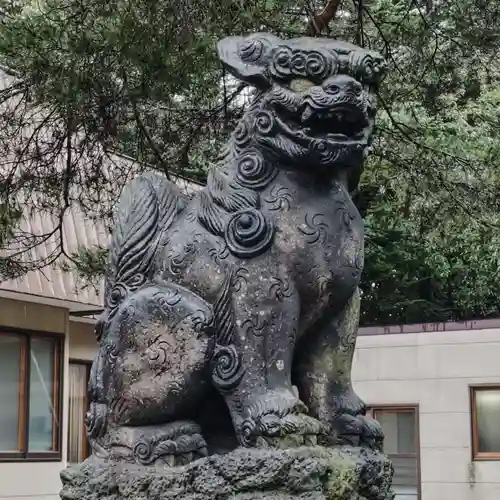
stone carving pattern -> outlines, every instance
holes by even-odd
[[[379,84],[386,67],[381,55],[330,39],[300,39],[284,41],[267,34],[223,39],[217,48],[224,66],[237,78],[259,89],[235,130],[218,166],[209,173],[206,187],[191,198],[185,198],[175,186],[156,174],[145,174],[130,183],[121,196],[111,243],[105,297],[105,310],[95,329],[100,348],[89,384],[91,403],[86,426],[94,452],[146,465],[157,463],[175,464],[206,454],[207,447],[196,419],[196,403],[217,389],[226,402],[237,438],[244,447],[314,444],[323,436],[355,435],[354,444],[375,448],[380,445],[381,428],[364,417],[364,406],[350,385],[350,367],[357,326],[356,293],[363,265],[362,222],[349,194],[372,138],[375,110],[368,88]],[[322,356],[337,356],[347,352],[347,365],[318,373]],[[145,360],[143,373],[134,371]]]

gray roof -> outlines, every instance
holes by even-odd
[[[61,264],[65,263],[65,258],[61,256],[53,265],[44,267],[38,270],[30,271],[21,277],[0,283],[0,291],[3,290],[64,301],[68,303],[69,310],[84,310],[102,307],[102,282],[98,287],[90,286],[79,278],[76,272],[63,271]],[[109,234],[105,223],[99,220],[95,221],[88,218],[76,207],[72,207],[66,212],[63,222],[63,239],[67,253],[71,253],[81,247],[108,246]],[[20,229],[29,234],[48,234],[57,223],[56,217],[30,210],[26,207]],[[32,262],[42,261],[48,257],[57,246],[57,234],[45,242],[31,249],[26,257]],[[175,181],[185,193],[190,194],[200,189],[200,185],[178,177]],[[131,161],[125,157],[122,157],[122,161]],[[115,154],[115,161],[120,156]]]
[[[10,293],[28,295],[34,300],[38,297],[57,301],[62,303],[72,311],[77,311],[98,309],[102,307],[102,282],[96,288],[85,283],[73,272],[62,271],[62,265],[65,261],[64,257],[60,257],[51,265],[27,273],[19,278],[0,282],[0,294],[5,295]],[[72,206],[66,211],[63,221],[62,233],[66,252],[70,254],[80,247],[107,246],[109,235],[104,221],[90,219],[76,206]],[[34,210],[27,203],[23,209],[24,213],[19,229],[29,235],[42,235],[50,233],[59,221],[54,215]],[[56,249],[59,235],[55,234],[44,242],[29,250],[25,257],[28,262],[44,261]],[[121,168],[134,176],[135,160],[117,153],[106,154],[105,170],[110,171],[116,168]],[[180,177],[173,179],[185,193],[192,193],[200,189],[201,185]],[[13,81],[14,77],[8,74],[0,68],[0,87],[4,87]],[[1,250],[6,253],[13,252],[20,249],[21,245],[12,243],[9,247]],[[0,167],[9,164],[4,158],[0,163]],[[135,171],[144,169],[143,165]]]

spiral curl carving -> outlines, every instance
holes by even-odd
[[[307,54],[305,62],[305,71],[307,75],[312,79],[316,81],[321,81],[328,77],[333,71],[332,65],[333,60],[332,56],[328,57],[322,53],[318,51],[314,51]]]
[[[165,289],[160,292],[155,293],[153,296],[153,301],[157,304],[161,311],[168,314],[182,299],[182,295],[178,291],[174,290]]]
[[[273,116],[270,112],[266,111],[262,111],[257,114],[255,122],[255,128],[257,132],[262,135],[269,135],[273,131],[275,124],[275,120]]]
[[[130,278],[127,283],[122,282],[118,282],[114,284],[109,293],[106,300],[106,304],[110,311],[110,316],[113,316],[116,312],[116,310],[124,300],[129,293],[136,290],[145,284],[147,280],[145,275],[141,273],[137,273]]]
[[[378,83],[383,77],[386,70],[386,62],[381,56],[377,57],[371,53],[364,51],[358,50],[352,52],[349,58],[349,63],[350,71],[359,81],[367,83]]]
[[[108,297],[107,304],[110,309],[113,309],[119,306],[126,296],[128,292],[128,289],[126,285],[122,283],[116,283],[111,290]]]
[[[242,186],[255,189],[260,189],[268,185],[277,174],[277,169],[272,166],[269,162],[265,162],[260,154],[255,151],[250,151],[243,154],[238,163],[236,175],[237,182]]]
[[[326,218],[323,214],[319,213],[313,214],[315,215],[306,214],[305,219],[305,223],[303,226],[299,226],[298,229],[305,237],[306,235],[306,241],[310,244],[324,243],[328,235],[329,225],[325,222]]]
[[[299,52],[294,52],[291,59],[290,64],[292,72],[295,76],[306,76],[306,55],[301,51]]]
[[[236,127],[233,133],[233,137],[235,145],[240,148],[244,147],[250,142],[251,138],[250,130],[246,121],[245,120],[241,120]]]
[[[149,465],[153,463],[156,459],[156,455],[154,452],[154,446],[152,442],[148,440],[144,439],[140,439],[135,443],[133,450],[133,455],[135,460],[139,463],[143,465]]]
[[[280,46],[274,53],[271,65],[271,73],[276,77],[283,80],[287,80],[293,77],[302,77],[311,79],[312,81],[319,82],[338,71],[338,57],[336,54],[319,50],[306,51],[300,50],[293,50],[289,47],[285,46]]]
[[[269,195],[264,199],[264,200],[267,205],[268,210],[275,211],[277,210],[286,211],[290,210],[293,200],[293,196],[289,190],[285,187],[276,185],[271,188]]]
[[[238,212],[230,219],[226,227],[225,236],[226,242],[231,253],[242,258],[249,258],[254,257],[262,253],[271,245],[274,234],[274,227],[271,221],[264,216],[261,212],[255,209],[247,209]]]
[[[153,366],[161,367],[161,371],[165,371],[171,368],[171,364],[169,361],[168,353],[173,350],[172,346],[168,342],[164,341],[160,341],[159,342],[157,338],[154,343],[151,344],[145,353],[149,363]]]
[[[277,49],[274,54],[271,69],[275,76],[282,79],[287,79],[292,73],[290,64],[292,56],[292,51],[289,47],[283,46]]]
[[[141,287],[142,286],[146,283],[146,279],[145,275],[141,273],[136,273],[130,280],[127,284],[129,290],[136,290],[136,289]]]
[[[222,391],[230,391],[237,387],[241,380],[244,374],[244,370],[242,363],[241,356],[233,345],[227,346],[218,346],[212,359],[212,379],[215,386]]]
[[[250,62],[254,63],[260,59],[262,55],[264,48],[264,43],[260,40],[251,39],[243,42],[239,47],[239,55],[242,60],[246,62]]]
[[[251,446],[255,443],[257,431],[257,425],[253,419],[246,419],[241,425],[240,430],[241,440],[243,445],[247,447]]]

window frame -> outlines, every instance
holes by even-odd
[[[74,365],[85,366],[86,370],[86,375],[87,385],[90,378],[91,368],[93,362],[89,360],[70,358],[68,362],[68,370],[70,365]],[[70,429],[69,428],[69,403],[67,410],[68,414],[67,418],[66,455],[66,462],[68,462],[69,450]],[[85,456],[84,460],[90,456],[90,444],[88,440],[87,434],[85,429],[83,429],[83,433],[85,450]],[[88,390],[86,392],[86,407],[88,408],[90,402]],[[68,390],[68,400],[70,395]]]
[[[416,453],[408,453],[396,454],[396,456],[403,458],[415,458],[417,466],[417,499],[422,500],[421,462],[420,441],[420,422],[419,418],[420,414],[419,409],[419,404],[382,404],[380,405],[367,405],[367,414],[376,420],[377,412],[396,413],[413,413],[415,417],[415,441]],[[387,454],[388,457],[394,456],[394,454]]]
[[[477,414],[476,393],[479,391],[500,391],[500,384],[495,384],[470,385],[469,388],[470,397],[471,431],[471,455],[473,461],[500,461],[500,452],[479,452],[479,435],[477,427]]]
[[[64,366],[65,350],[65,334],[15,328],[0,326],[0,336],[14,336],[22,340],[20,356],[20,364],[18,416],[19,420],[18,433],[18,445],[21,451],[0,451],[0,463],[11,462],[57,462],[62,460],[63,422]],[[32,338],[43,339],[49,339],[54,341],[53,362],[53,403],[56,417],[52,423],[53,428],[52,439],[53,451],[29,451],[28,447],[29,443],[30,391],[30,367],[29,356]]]

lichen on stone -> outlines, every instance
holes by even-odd
[[[83,499],[88,500],[268,500],[393,500],[391,485],[393,471],[392,464],[385,455],[364,448],[344,447],[326,448],[315,446],[285,450],[269,449],[248,449],[240,448],[228,454],[211,456],[186,465],[172,468],[157,466],[145,468],[132,465],[110,463],[93,457],[62,472],[63,489],[61,493],[61,500]]]

